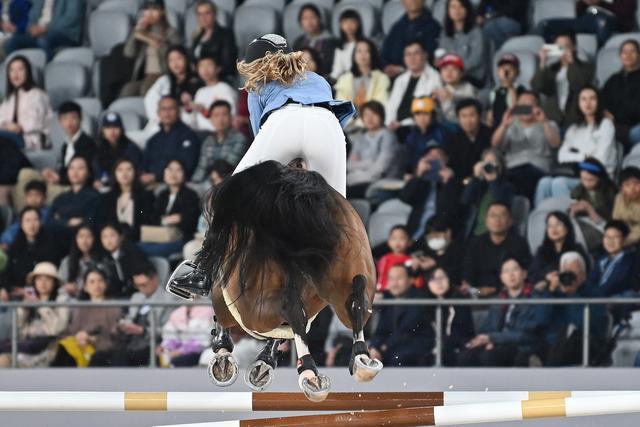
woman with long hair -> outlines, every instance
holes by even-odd
[[[474,8],[470,0],[447,0],[444,26],[440,33],[439,47],[449,53],[454,53],[461,57],[465,65],[465,76],[475,87],[484,87],[487,77],[488,68],[486,59],[489,54],[489,47],[482,29],[476,23]]]
[[[99,248],[99,244],[96,238],[93,228],[87,224],[83,224],[76,229],[69,255],[61,262],[60,274],[63,284],[62,291],[71,297],[78,297],[82,289],[84,276],[86,272],[100,259]]]
[[[126,157],[116,161],[112,170],[112,182],[109,192],[101,195],[101,224],[117,222],[122,225],[129,240],[135,242],[139,240],[141,225],[151,223],[154,197],[152,193],[144,189],[140,183],[138,170],[134,162]]]
[[[281,35],[267,34],[252,41],[247,48],[244,60],[238,63],[238,70],[246,79],[244,87],[249,93],[249,107],[251,124],[255,138],[251,146],[236,168],[234,174],[267,160],[274,160],[286,165],[297,158],[302,159],[308,169],[319,173],[329,185],[344,197],[346,193],[346,143],[343,128],[355,112],[353,103],[334,100],[330,87],[326,80],[317,74],[308,71],[301,52],[292,52],[285,39]],[[199,270],[196,263],[184,262],[194,270],[173,278],[172,284],[179,288],[184,286],[208,289],[210,280],[206,272]]]
[[[529,281],[536,287],[540,285],[540,282],[544,282],[550,274],[558,272],[560,258],[564,253],[575,251],[581,253],[585,260],[589,259],[584,248],[577,242],[574,227],[570,218],[566,213],[559,211],[552,211],[547,215],[545,236],[542,243],[538,248],[529,267],[528,273]]]
[[[330,75],[331,79],[335,80],[352,68],[352,57],[356,42],[363,39],[362,23],[360,15],[355,9],[347,9],[342,12],[339,18],[340,35],[339,44],[334,51],[333,64],[332,70]]]
[[[21,149],[29,151],[37,151],[47,148],[48,144],[50,131],[49,124],[53,114],[48,95],[35,83],[31,65],[27,58],[21,55],[17,55],[10,60],[6,68],[7,72],[6,90],[4,100],[0,106],[0,137],[11,140]]]
[[[363,104],[370,101],[377,101],[385,105],[389,96],[390,79],[382,71],[382,65],[378,50],[374,43],[368,39],[361,39],[356,42],[353,52],[352,64],[350,71],[339,77],[334,87],[336,91],[336,99],[352,100],[359,112]]]
[[[596,159],[604,165],[610,177],[613,177],[617,166],[616,131],[612,120],[604,115],[604,107],[600,99],[600,94],[594,86],[586,86],[580,90],[578,97],[578,122],[570,126],[566,131],[562,145],[558,152],[558,162],[565,173],[560,176],[551,177],[543,177],[538,184],[535,197],[536,206],[545,199],[551,197],[568,197],[573,189],[578,185],[580,180],[575,172],[575,165],[589,157]]]

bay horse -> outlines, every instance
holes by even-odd
[[[224,386],[232,384],[238,375],[238,366],[232,355],[233,345],[229,329],[240,325],[249,335],[266,341],[266,345],[246,372],[245,381],[253,390],[264,390],[272,381],[277,358],[277,347],[286,339],[294,339],[298,356],[297,365],[299,386],[310,401],[323,401],[330,391],[330,379],[319,372],[308,348],[307,333],[312,321],[321,310],[330,305],[338,317],[353,333],[353,346],[349,369],[352,376],[359,382],[371,381],[383,367],[381,361],[370,358],[362,329],[370,317],[376,282],[376,272],[367,234],[361,219],[349,202],[329,185],[320,174],[297,167],[287,166],[275,161],[265,161],[227,178],[211,195],[206,208],[209,226],[199,257],[199,266],[213,275],[212,300],[215,313],[214,341],[212,347],[215,355],[209,366],[209,374],[215,385]]]

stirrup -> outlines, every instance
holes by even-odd
[[[190,260],[185,260],[174,270],[165,287],[166,291],[184,300],[193,301],[197,295],[206,297],[210,294],[211,288],[210,282],[206,287],[189,286],[184,284],[182,285],[177,284],[176,282],[193,274],[198,270],[198,266]]]

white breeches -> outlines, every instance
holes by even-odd
[[[328,110],[320,107],[304,106],[297,104],[289,104],[271,113],[266,121],[251,146],[235,169],[234,174],[263,161],[274,160],[286,165],[291,161],[297,158],[303,159],[308,169],[317,172],[324,177],[328,184],[346,198],[346,141],[340,123],[334,114]]]

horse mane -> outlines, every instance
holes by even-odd
[[[213,191],[205,208],[210,223],[197,263],[211,275],[215,286],[226,287],[235,271],[239,268],[240,295],[250,286],[263,286],[270,265],[279,267],[284,276],[284,286],[295,286],[300,288],[310,282],[319,283],[326,277],[343,233],[342,226],[335,221],[336,210],[343,209],[339,195],[318,173],[297,168],[285,166],[275,161],[265,161],[228,178]]]

